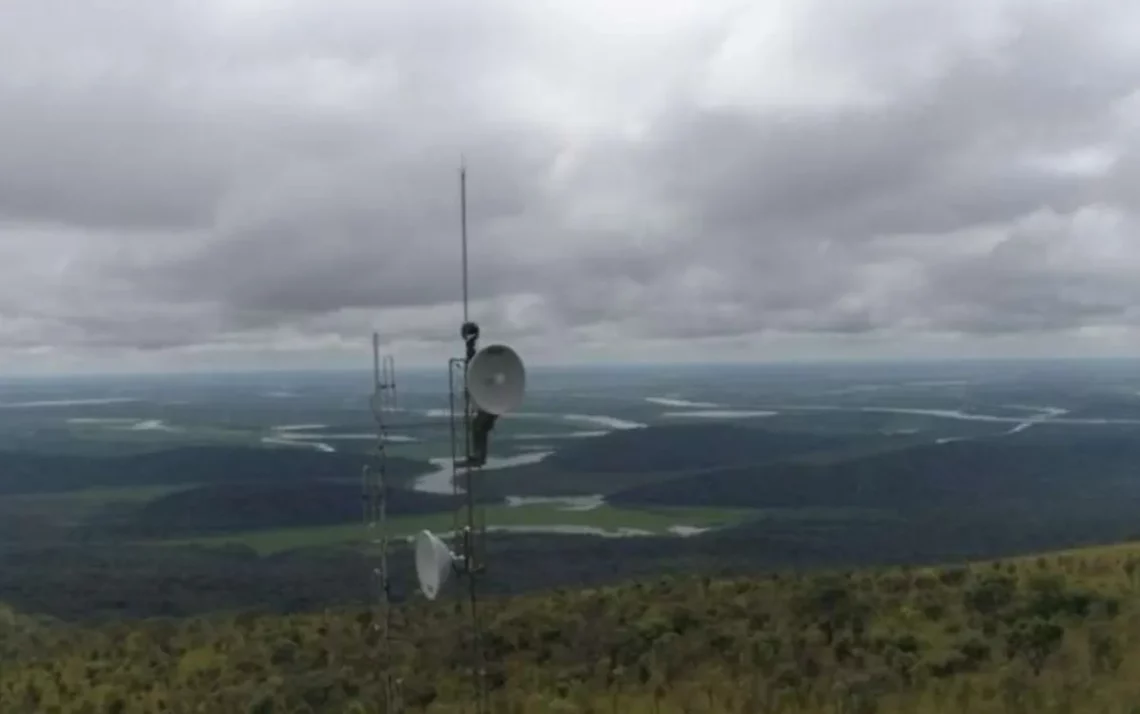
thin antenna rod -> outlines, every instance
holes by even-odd
[[[379,336],[377,332],[373,332],[372,338],[373,356],[373,369],[374,385],[373,383],[374,392],[380,389],[381,381],[380,367],[379,350]]]
[[[473,675],[476,688],[477,712],[485,711],[484,669],[481,626],[478,606],[477,579],[483,565],[477,549],[475,523],[474,483],[478,471],[471,468],[472,458],[471,427],[472,405],[467,379],[467,368],[472,358],[469,350],[465,362],[463,375],[464,395],[463,403],[465,424],[464,433],[465,481],[467,521],[466,528],[467,541],[466,554],[469,573],[468,582],[468,592],[473,628]],[[468,247],[465,161],[461,161],[461,236],[462,242],[464,323],[469,322],[468,305]]]
[[[460,192],[461,226],[462,261],[463,321],[467,324],[469,317],[468,302],[469,298],[468,287],[468,256],[467,223],[466,182],[466,174],[465,159],[461,156],[460,173]]]
[[[463,467],[461,471],[453,465],[453,489],[458,491],[460,472],[465,492],[466,522],[462,528],[461,544],[468,587],[468,601],[472,622],[472,674],[476,700],[476,711],[482,714],[486,709],[485,668],[480,616],[478,604],[477,580],[483,567],[478,549],[475,516],[474,485],[480,470],[472,465],[472,417],[473,405],[467,383],[467,369],[475,353],[479,329],[469,321],[469,274],[465,159],[461,156],[460,173],[460,203],[463,309],[463,327],[461,331],[465,344],[465,357],[461,360],[462,378]],[[458,449],[453,444],[453,453]]]

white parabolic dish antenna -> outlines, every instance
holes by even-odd
[[[449,578],[456,560],[455,556],[444,542],[429,531],[425,530],[415,536],[415,565],[421,590],[429,600],[435,600]]]
[[[474,355],[470,361],[467,370],[468,390],[472,399],[479,408],[490,414],[501,415],[516,409],[523,401],[526,377],[524,365],[518,354],[508,346],[496,344],[484,348]]]

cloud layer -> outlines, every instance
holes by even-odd
[[[1129,36],[1140,8],[1124,0],[935,0],[582,2],[419,0],[415,2],[201,0],[92,2],[10,0],[0,13],[0,361],[17,366],[233,364],[268,359],[310,363],[361,361],[373,328],[401,359],[435,359],[457,347],[459,277],[456,167],[461,154],[469,165],[472,309],[488,336],[511,341],[541,362],[583,359],[1020,351],[1136,352],[1140,311],[1140,245],[1136,237],[1140,168],[1140,47]]]

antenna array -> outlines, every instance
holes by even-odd
[[[486,460],[485,448],[480,456],[473,453],[473,443],[493,427],[493,418],[480,435],[473,434],[476,418],[468,385],[468,367],[477,353],[479,326],[469,318],[466,182],[466,167],[460,166],[460,225],[461,229],[463,322],[459,333],[464,344],[464,357],[450,359],[448,363],[453,493],[458,497],[461,490],[465,496],[462,521],[458,510],[454,529],[455,550],[460,556],[454,561],[459,567],[459,575],[466,576],[468,604],[471,628],[471,671],[476,700],[476,712],[482,713],[486,708],[485,667],[481,625],[478,606],[478,580],[485,570],[485,564],[479,550],[486,527],[476,530],[476,501],[474,496],[477,471]],[[462,597],[457,587],[457,597]]]
[[[486,665],[478,598],[478,580],[486,571],[483,545],[486,529],[485,519],[477,518],[475,491],[481,469],[487,461],[489,436],[499,416],[519,407],[525,391],[525,371],[522,361],[511,348],[500,344],[478,349],[479,326],[469,318],[466,204],[466,169],[460,166],[460,185],[463,321],[460,332],[464,345],[464,357],[449,359],[448,366],[453,495],[458,499],[462,490],[464,506],[455,512],[454,547],[450,548],[429,531],[422,531],[415,540],[416,567],[422,591],[428,599],[435,599],[451,573],[466,579],[466,598],[470,620],[471,671],[477,713],[487,712]],[[462,607],[463,592],[457,588],[457,608]]]
[[[395,410],[397,403],[394,357],[387,355],[381,358],[379,352],[379,335],[373,332],[373,390],[369,405],[376,425],[377,438],[374,464],[364,465],[362,476],[362,505],[366,542],[379,547],[379,566],[371,569],[370,583],[377,606],[371,625],[378,634],[381,648],[381,670],[384,674],[385,713],[391,714],[402,709],[399,689],[400,681],[394,678],[391,633],[392,608],[391,603],[391,583],[388,562],[387,497],[387,429],[386,414]]]
[[[464,344],[464,356],[448,360],[450,431],[453,493],[459,502],[462,491],[464,505],[454,512],[453,548],[429,531],[423,531],[414,538],[415,564],[421,592],[433,601],[452,574],[467,579],[466,593],[457,587],[457,609],[462,607],[465,593],[471,625],[471,672],[478,713],[487,712],[486,667],[479,610],[477,580],[487,569],[481,543],[486,533],[485,519],[477,517],[475,491],[481,467],[487,462],[489,436],[499,416],[520,406],[525,390],[525,368],[519,356],[509,347],[497,344],[478,349],[479,326],[469,319],[466,202],[466,168],[460,167],[463,323],[459,332]],[[385,415],[397,408],[394,360],[389,356],[380,359],[378,334],[373,334],[374,387],[370,403],[377,430],[376,466],[365,466],[362,477],[363,515],[368,541],[379,546],[380,565],[371,571],[381,612],[372,620],[383,644],[381,667],[385,674],[385,713],[401,709],[400,680],[392,680],[391,595],[388,559],[386,460],[387,432]]]

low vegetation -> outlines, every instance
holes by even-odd
[[[494,712],[750,713],[995,712],[1131,712],[1140,695],[1140,553],[1127,547],[931,569],[896,569],[745,578],[665,577],[615,586],[487,600],[483,609],[487,699]],[[392,692],[409,712],[471,712],[470,640],[464,613],[447,600],[406,604],[393,610],[393,648],[385,650],[373,609],[352,608],[293,615],[236,614],[78,626],[34,620],[0,609],[0,701],[6,714],[67,714],[73,712],[385,712],[388,672],[393,678]]]

